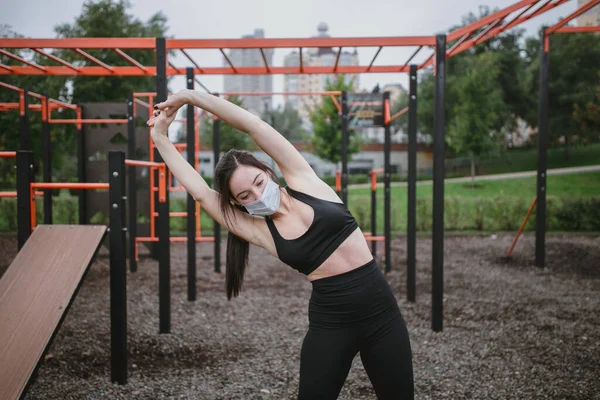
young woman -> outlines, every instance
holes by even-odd
[[[209,94],[185,90],[156,105],[153,116],[148,121],[153,139],[162,157],[176,178],[216,221],[229,229],[226,264],[226,289],[229,300],[240,293],[248,257],[249,243],[259,246],[306,276],[312,282],[313,290],[309,304],[309,327],[301,350],[299,399],[335,399],[341,390],[355,356],[359,351],[365,369],[379,399],[412,399],[414,395],[411,348],[407,330],[393,293],[371,253],[357,222],[333,190],[319,178],[293,145],[260,118],[229,102]],[[179,108],[185,104],[190,104],[211,112],[237,129],[247,133],[278,165],[288,186],[279,188],[273,171],[246,151],[230,150],[219,161],[215,170],[216,191],[210,188],[198,173],[183,158],[167,137],[167,131]]]

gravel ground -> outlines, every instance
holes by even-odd
[[[141,260],[138,272],[128,276],[130,379],[126,386],[110,384],[108,261],[104,249],[93,265],[25,399],[294,399],[297,391],[300,347],[308,325],[307,306],[312,286],[302,276],[257,248],[253,248],[242,297],[228,303],[223,290],[223,274],[212,273],[212,245],[198,244],[198,301],[186,301],[186,256],[184,243],[172,246],[172,334],[158,334],[157,262],[149,259]],[[533,267],[534,236],[522,237],[510,261],[503,257],[512,240],[510,236],[489,237],[448,237],[445,244],[445,325],[442,334],[430,331],[430,284],[431,240],[418,240],[417,302],[412,304],[405,301],[405,239],[393,241],[393,271],[386,276],[396,293],[411,336],[415,374],[416,396],[420,399],[600,399],[600,237],[580,236],[547,236],[548,269]],[[357,356],[339,399],[372,399],[376,396]],[[16,254],[15,240],[0,236],[0,271]]]

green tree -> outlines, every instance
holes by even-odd
[[[313,133],[311,140],[315,154],[325,160],[335,163],[341,162],[341,144],[342,140],[341,119],[341,115],[331,97],[323,97],[321,104],[310,113],[310,118],[313,128]],[[352,82],[346,82],[344,75],[337,75],[334,81],[327,81],[325,91],[353,91],[353,86]],[[348,153],[349,159],[354,154],[358,152],[360,143],[359,138],[355,131],[348,129],[349,138]]]
[[[469,64],[465,66],[464,74],[454,82],[458,99],[452,104],[452,111],[453,117],[450,121],[447,131],[447,140],[450,146],[459,154],[470,156],[472,185],[474,187],[475,164],[476,158],[491,151],[498,142],[499,134],[498,128],[506,113],[502,90],[497,84],[497,78],[500,73],[500,67],[493,53],[483,53],[474,57]]]
[[[288,102],[283,108],[279,107],[276,109],[264,111],[262,118],[286,138],[291,141],[300,141],[306,136],[306,132],[303,131],[301,125],[301,120],[297,110],[292,107]]]
[[[583,143],[597,137],[599,129],[597,124],[586,127],[578,117],[577,110],[586,109],[589,103],[597,103],[598,67],[600,63],[600,41],[596,34],[557,34],[551,36],[549,59],[548,102],[548,124],[550,144],[555,146],[564,143],[565,159],[569,159],[569,148],[572,143]],[[527,42],[526,53],[530,63],[527,70],[527,86],[529,90],[531,107],[527,116],[527,122],[534,127],[538,126],[539,79],[540,61],[540,39],[530,38]]]
[[[220,143],[220,151],[227,151],[231,149],[248,150],[256,150],[257,147],[249,135],[234,128],[222,120],[220,123],[220,133],[219,137]],[[202,120],[200,132],[202,146],[212,147],[213,143],[213,129],[214,119],[210,117]],[[237,96],[232,96],[227,100],[243,108],[243,101]]]
[[[600,139],[600,71],[598,77],[598,82],[596,86],[596,93],[595,98],[589,101],[583,107],[576,103],[573,115],[576,122],[580,125],[582,132],[586,132],[585,136],[596,140],[596,141]]]

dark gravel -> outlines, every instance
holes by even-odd
[[[141,260],[138,272],[128,276],[130,379],[126,387],[110,384],[108,261],[104,249],[93,265],[26,397],[34,399],[294,399],[297,391],[300,346],[307,328],[307,305],[312,285],[300,275],[259,249],[253,248],[242,297],[228,303],[223,290],[223,276],[212,272],[212,245],[198,244],[198,300],[190,303],[186,298],[186,255],[184,243],[172,246],[172,334],[158,334],[158,300],[157,263],[150,259]],[[511,259],[503,258],[513,237],[448,237],[445,243],[445,324],[443,333],[433,333],[430,328],[430,284],[431,240],[418,240],[418,276],[416,305],[405,301],[405,239],[393,241],[393,272],[387,276],[396,293],[411,335],[414,360],[416,393],[418,399],[600,399],[600,236],[548,236],[547,269],[533,267],[534,236],[522,237]],[[340,397],[344,399],[371,399],[375,397],[360,360],[357,356]],[[16,252],[15,240],[0,236],[0,268],[8,264]]]

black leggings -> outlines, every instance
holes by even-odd
[[[348,374],[355,355],[359,352],[365,369],[379,399],[414,399],[414,393],[411,348],[407,330],[393,293],[375,260],[354,270],[335,276],[314,281],[309,307],[309,328],[302,346],[301,355],[299,399],[336,399]]]

